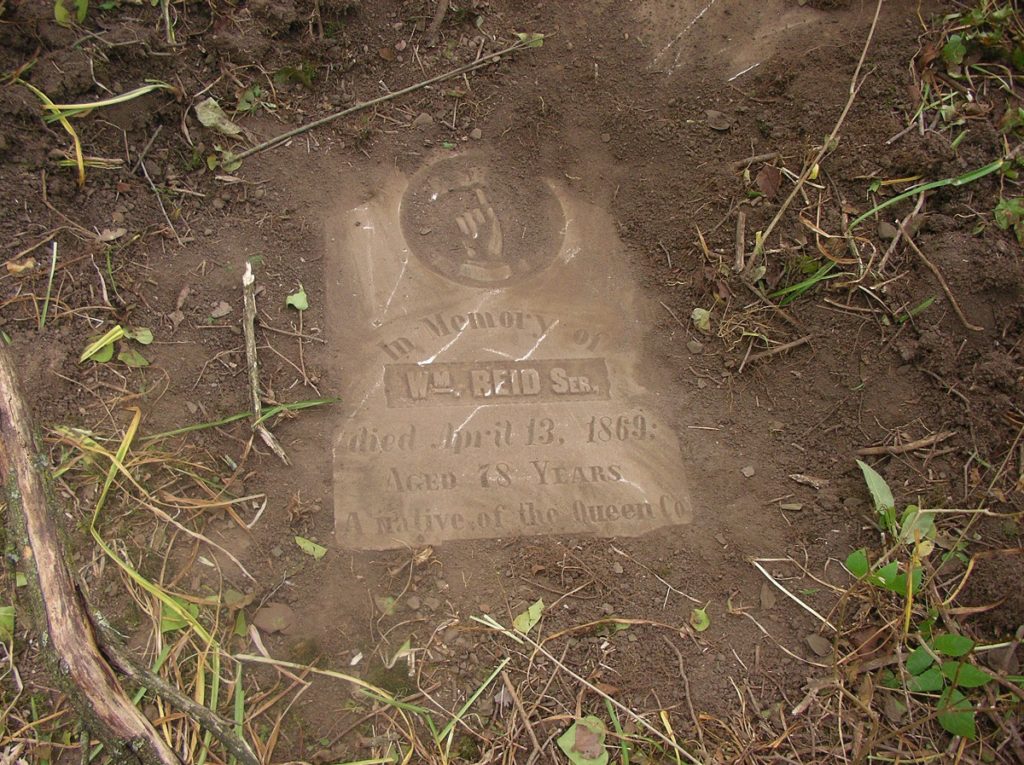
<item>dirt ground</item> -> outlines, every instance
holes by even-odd
[[[453,1],[432,42],[433,1],[277,0],[91,4],[82,24],[58,25],[50,2],[8,0],[0,18],[0,119],[0,233],[8,265],[0,274],[0,325],[48,448],[81,587],[147,665],[172,646],[180,684],[196,694],[195,643],[93,543],[87,529],[108,464],[81,446],[89,439],[114,452],[137,408],[142,412],[133,470],[149,501],[119,475],[98,529],[145,578],[192,604],[228,654],[271,657],[300,668],[241,662],[249,706],[245,726],[265,762],[386,762],[405,745],[401,714],[308,667],[350,674],[430,709],[445,723],[508,656],[507,680],[488,685],[457,727],[449,762],[527,762],[537,738],[541,762],[567,761],[553,741],[577,716],[611,709],[580,677],[710,762],[861,762],[867,756],[1013,763],[1021,750],[1015,709],[978,717],[979,739],[916,738],[912,722],[864,695],[866,671],[851,666],[892,653],[895,642],[863,647],[895,611],[857,590],[843,564],[851,550],[879,545],[878,522],[856,458],[868,461],[890,484],[898,505],[979,511],[950,517],[939,542],[963,555],[926,569],[945,616],[981,645],[1020,641],[1024,610],[1019,512],[1024,511],[1024,263],[1019,242],[992,217],[999,199],[1014,197],[1015,178],[1000,171],[886,207],[843,238],[853,219],[915,184],[957,177],[1007,155],[1014,141],[1001,127],[1022,103],[1019,85],[954,81],[935,57],[943,15],[964,10],[959,2],[884,1],[838,138],[774,226],[772,220],[844,112],[877,5],[867,0],[655,0],[540,3]],[[639,536],[550,534],[433,541],[386,550],[355,549],[336,533],[335,439],[353,410],[351,383],[361,371],[356,287],[338,276],[331,241],[339,220],[431,162],[476,154],[504,173],[510,195],[536,201],[551,187],[609,222],[600,242],[617,268],[592,319],[584,302],[567,303],[583,329],[638,317],[630,351],[657,413],[678,444],[676,465],[688,484],[693,519]],[[39,642],[19,609],[6,696],[5,761],[82,762],[73,715],[42,669]],[[246,412],[251,407],[243,334],[242,272],[249,261],[256,277],[263,404],[342,398],[268,421],[291,462],[284,466],[243,419],[147,443],[145,437]],[[543,46],[523,48],[475,71],[356,112],[233,164],[230,155],[332,112],[395,92],[516,44],[518,33],[543,33]],[[89,161],[80,186],[69,133],[49,121],[29,83],[60,105],[126,93],[152,79],[174,86],[70,119]],[[150,328],[153,342],[119,341],[147,358],[148,367],[78,360],[88,343],[115,325]],[[489,615],[503,624],[543,598],[542,651],[507,639],[470,617]],[[144,701],[185,761],[219,762],[161,701]],[[195,107],[212,95],[243,132],[229,137],[199,123]],[[921,101],[971,90],[955,126]],[[775,293],[833,263],[829,277],[791,302]],[[302,286],[309,304],[301,313],[285,301]],[[675,761],[671,752],[638,754],[632,761]],[[31,722],[61,709],[56,730]],[[445,758],[409,748],[410,763]],[[740,216],[744,268],[734,270]],[[236,709],[225,691],[219,709],[229,719]],[[295,537],[324,546],[313,558]],[[903,733],[882,737],[879,719]],[[11,574],[7,602],[20,602]],[[546,213],[523,202],[533,222]]]

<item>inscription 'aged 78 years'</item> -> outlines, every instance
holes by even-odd
[[[328,225],[328,245],[334,261],[332,330],[344,381],[345,416],[334,441],[335,531],[339,544],[356,549],[384,549],[462,539],[547,534],[637,535],[691,520],[693,515],[677,439],[661,414],[658,394],[645,385],[638,355],[646,306],[635,296],[613,228],[603,213],[572,198],[557,186],[519,176],[482,156],[463,156],[430,163],[410,179],[398,177],[368,204],[341,212]]]

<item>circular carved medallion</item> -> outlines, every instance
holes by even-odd
[[[545,183],[534,177],[527,177],[511,169],[494,167],[478,157],[462,156],[442,160],[423,169],[414,176],[402,202],[400,219],[406,241],[413,254],[431,270],[457,283],[472,287],[501,288],[528,278],[550,265],[560,249],[565,222],[559,201]]]

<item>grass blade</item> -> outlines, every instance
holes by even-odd
[[[924,192],[948,186],[962,186],[978,180],[986,176],[1003,169],[1008,164],[1010,160],[1000,159],[957,177],[938,180],[916,186],[895,196],[872,208],[852,221],[848,227],[851,232],[865,220],[880,211],[905,199]]]
[[[436,737],[435,742],[439,742],[448,737],[458,723],[479,697],[501,672],[510,661],[509,657],[505,657],[488,677],[467,700],[459,711],[448,723]]]
[[[40,331],[44,331],[52,290],[52,286],[54,278],[57,255],[57,241],[52,242],[52,254],[45,297],[43,307],[38,325]]]
[[[192,615],[161,588],[148,580],[114,551],[103,538],[96,525],[117,472],[128,472],[124,465],[124,459],[128,452],[141,420],[141,410],[135,407],[135,414],[119,446],[117,453],[113,455],[106,453],[111,462],[102,489],[95,505],[89,529],[91,535],[106,555],[134,581],[143,589],[157,599],[163,607],[168,608],[187,624],[209,645],[217,645],[213,638]]]
[[[58,115],[57,118],[61,125],[71,137],[73,141],[78,172],[78,185],[83,186],[85,182],[85,169],[84,158],[81,143],[78,134],[68,121],[63,115]],[[17,81],[32,91],[43,104],[44,110],[55,106],[50,98],[40,90],[26,81],[18,79]]]
[[[142,437],[141,441],[148,442],[181,435],[192,432],[223,426],[241,420],[249,418],[252,413],[248,411],[238,413],[213,421],[195,424],[176,429]],[[327,397],[271,406],[266,409],[254,425],[263,423],[267,419],[283,412],[300,411],[304,409],[340,402],[341,398]]]
[[[101,337],[87,346],[84,350],[78,362],[82,363],[94,356],[100,351],[108,345],[121,339],[125,336],[124,330],[120,325],[116,325]]]
[[[112,106],[127,102],[151,92],[162,90],[175,91],[174,86],[158,80],[147,80],[148,84],[116,96],[94,102],[67,104],[55,104],[51,102],[43,107],[52,113],[44,115],[44,121],[51,122],[84,114],[94,109]]]

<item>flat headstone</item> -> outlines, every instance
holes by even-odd
[[[640,348],[648,324],[648,306],[634,287],[613,224],[605,212],[574,198],[562,188],[476,153],[429,162],[410,179],[399,175],[358,208],[338,211],[327,224],[330,340],[337,378],[341,381],[343,419],[333,442],[335,531],[339,545],[356,549],[385,549],[463,539],[552,534],[634,536],[693,519],[679,444],[641,367]]]

